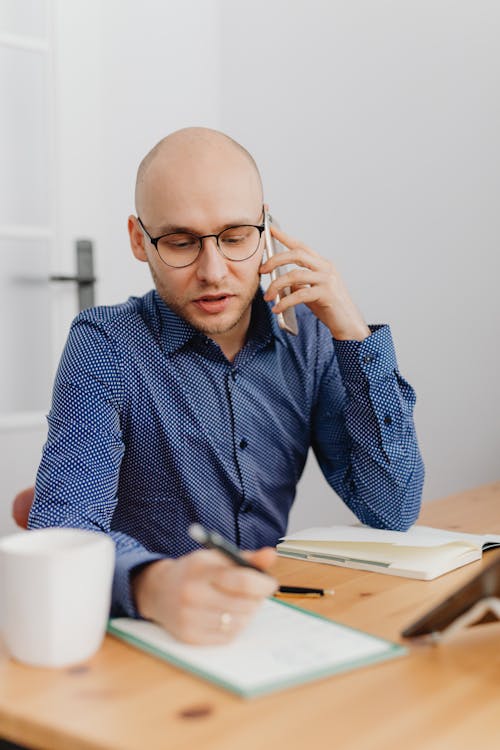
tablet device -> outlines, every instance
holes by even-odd
[[[406,628],[402,633],[403,637],[410,638],[442,632],[454,621],[469,610],[479,601],[488,597],[500,597],[500,557],[490,564],[474,577],[436,606]],[[495,615],[489,612],[485,616],[475,623],[493,621],[497,619]]]

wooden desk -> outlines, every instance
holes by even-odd
[[[500,743],[500,623],[470,629],[442,647],[414,646],[407,657],[250,701],[243,700],[107,636],[102,650],[84,667],[57,671],[29,668],[13,662],[0,651],[0,735],[11,741],[46,750],[180,750],[257,750],[280,747],[291,750],[332,747],[342,750],[459,750],[480,745],[495,747]],[[402,628],[474,574],[485,564],[482,560],[431,582],[425,582],[284,559],[280,559],[275,570],[281,581],[335,587],[336,595],[332,600],[307,600],[307,606],[339,621],[396,641]],[[425,505],[421,518],[422,523],[474,532],[500,532],[500,482]],[[489,562],[500,550],[485,555]]]

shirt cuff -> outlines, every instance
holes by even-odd
[[[340,371],[344,383],[356,380],[380,380],[392,375],[397,368],[397,362],[390,327],[386,325],[369,325],[371,335],[363,341],[345,341],[333,340]]]
[[[153,562],[164,558],[164,556],[157,553],[148,552],[143,549],[137,549],[119,553],[116,560],[112,592],[111,617],[125,616],[139,619],[141,617],[136,608],[131,589],[131,575],[134,569],[145,564]]]

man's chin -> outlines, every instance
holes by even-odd
[[[189,316],[188,321],[194,328],[207,335],[218,335],[227,333],[237,326],[242,316],[229,315],[223,313],[219,315],[209,316],[200,314]]]
[[[211,314],[199,309],[195,306],[188,310],[184,311],[186,320],[195,328],[206,335],[213,336],[228,334],[240,325],[245,325],[245,320],[247,328],[250,321],[251,300],[247,305],[236,304],[232,309],[227,309],[215,314]]]

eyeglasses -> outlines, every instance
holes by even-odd
[[[264,229],[264,224],[258,225],[240,225],[228,227],[217,234],[210,234],[201,236],[186,232],[169,233],[155,238],[151,236],[138,216],[138,222],[149,240],[155,247],[162,262],[171,267],[182,268],[190,265],[196,261],[202,249],[204,239],[215,238],[218,250],[225,259],[235,262],[245,261],[253,256],[259,247],[261,236]]]

